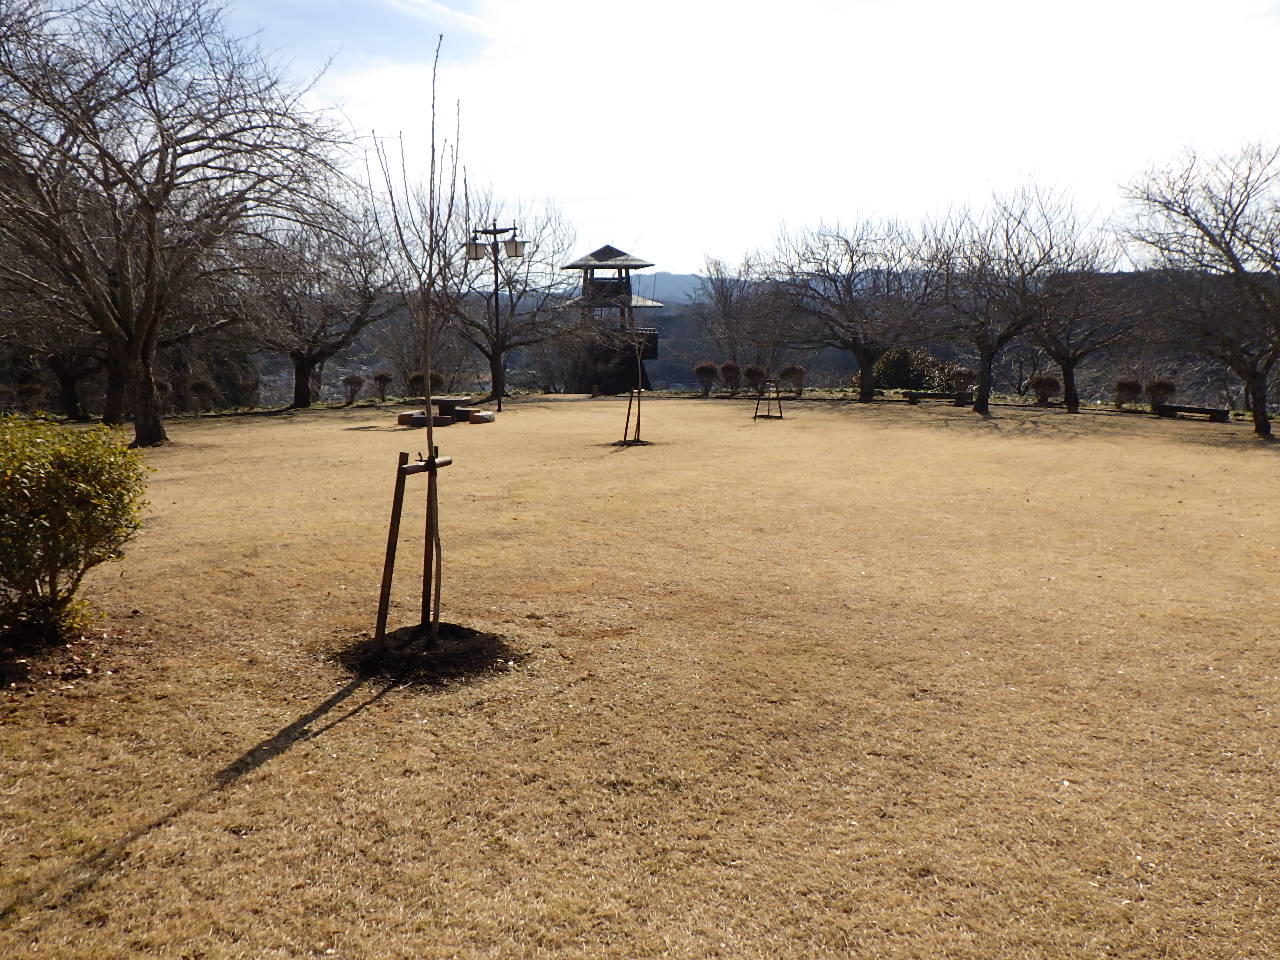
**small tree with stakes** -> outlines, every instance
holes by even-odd
[[[436,137],[436,82],[442,36],[438,39],[432,73],[430,116],[430,146],[427,183],[413,190],[408,186],[403,153],[399,156],[396,173],[382,141],[376,141],[376,154],[385,189],[385,217],[378,220],[379,233],[385,240],[387,256],[398,264],[408,287],[404,300],[421,338],[424,387],[434,383],[433,347],[452,315],[449,284],[455,264],[451,246],[461,212],[456,209],[458,168],[456,148],[448,151],[450,162],[441,167]],[[387,622],[402,499],[407,475],[427,473],[425,530],[420,623],[416,631],[431,647],[438,646],[442,557],[438,511],[438,469],[451,463],[451,458],[438,456],[433,434],[433,416],[426,417],[426,455],[410,465],[407,453],[400,452],[375,633],[375,643],[385,652]]]

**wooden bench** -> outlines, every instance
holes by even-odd
[[[1230,410],[1223,408],[1214,408],[1178,405],[1160,404],[1155,407],[1155,411],[1158,416],[1168,418],[1175,418],[1180,414],[1204,415],[1212,422],[1227,423],[1230,418]]]
[[[909,404],[918,404],[920,400],[950,400],[954,405],[961,406],[970,404],[974,401],[972,394],[967,391],[937,392],[909,391],[903,391],[902,394]]]

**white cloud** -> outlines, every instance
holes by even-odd
[[[447,27],[451,26],[487,34],[489,30],[487,20],[472,13],[469,8],[475,4],[444,3],[437,0],[381,0],[394,10],[409,14],[432,24]]]
[[[443,61],[440,83],[441,129],[452,135],[454,102],[461,100],[463,155],[471,173],[507,197],[556,199],[575,224],[583,251],[609,242],[655,261],[660,269],[695,271],[706,253],[733,261],[748,249],[770,245],[783,221],[792,226],[864,215],[915,217],[989,196],[1032,179],[1074,191],[1083,206],[1109,208],[1118,202],[1117,185],[1188,146],[1213,151],[1278,136],[1272,67],[1280,26],[1264,1],[1084,0],[1068,5],[1002,0],[907,2],[803,0],[769,4],[652,0],[644,4],[602,4],[595,0],[488,0],[467,11],[453,3],[444,13],[485,38],[479,54],[464,62]],[[354,73],[337,64],[324,83],[361,129],[408,135],[410,150],[419,150],[429,114],[430,50],[418,64],[386,63]],[[434,9],[431,0],[395,0]]]

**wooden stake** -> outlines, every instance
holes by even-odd
[[[629,443],[632,405],[635,398],[635,390],[630,390],[628,396],[628,406],[626,414],[626,420],[624,426],[624,434],[622,440],[622,444]]]
[[[387,544],[374,639],[378,646],[385,645],[385,636],[402,508],[406,474],[404,468],[408,461],[408,452],[400,452],[398,458]]]
[[[434,593],[433,587],[437,533],[436,498],[437,472],[435,468],[435,459],[438,453],[437,448],[431,447],[430,452],[427,482],[426,511],[424,538],[424,553],[421,606],[421,625],[428,628],[433,622]]]
[[[640,426],[643,376],[642,357],[642,349],[641,342],[637,340],[635,344],[637,381],[635,390],[636,396],[636,421],[634,439],[636,443],[640,443]]]

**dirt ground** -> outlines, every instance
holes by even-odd
[[[614,400],[535,399],[509,403],[496,424],[444,428],[436,440],[455,463],[441,473],[446,620],[456,624],[442,649],[392,674],[352,669],[373,624],[396,451],[420,451],[423,432],[394,427],[394,407],[176,421],[171,446],[153,451],[147,525],[124,562],[99,569],[87,591],[105,615],[85,674],[13,689],[0,704],[0,956],[74,958],[517,957],[1268,958],[1280,955],[1280,746],[1279,448],[1254,441],[1248,427],[1000,406],[989,420],[944,405],[789,403],[784,421],[753,421],[751,401],[646,400],[644,434],[654,446],[618,449],[624,405]],[[412,477],[392,626],[413,624],[423,483]]]

